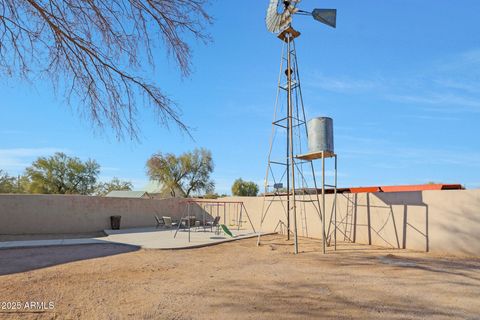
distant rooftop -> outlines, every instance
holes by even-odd
[[[165,188],[164,184],[158,181],[149,181],[149,183],[143,188],[151,197],[158,198],[171,198],[172,196],[169,188]],[[183,191],[179,188],[175,188],[175,193],[177,197],[182,197],[185,195]]]
[[[104,197],[108,197],[127,198],[151,198],[148,192],[144,191],[111,191]]]

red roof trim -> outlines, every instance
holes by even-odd
[[[423,185],[410,185],[388,186],[359,187],[349,188],[351,193],[362,193],[383,192],[411,192],[415,191],[438,190],[459,190],[463,189],[462,185],[458,184],[425,184]]]
[[[349,188],[351,193],[366,193],[381,192],[381,191],[380,187],[355,187],[353,188]]]

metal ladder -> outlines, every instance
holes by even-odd
[[[351,236],[353,228],[353,218],[355,207],[354,199],[355,195],[355,194],[348,193],[346,197],[347,197],[347,207],[345,219],[344,240],[344,241],[348,241],[352,242],[352,238]],[[349,197],[352,196],[352,199]]]
[[[305,203],[301,203],[301,207],[300,211],[301,221],[302,226],[303,234],[304,237],[308,237],[308,233],[306,211]]]

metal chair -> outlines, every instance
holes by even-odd
[[[170,229],[178,225],[177,224],[176,222],[172,222],[172,218],[167,216],[163,216],[162,219],[163,217],[164,225],[165,227]]]
[[[160,227],[165,225],[165,223],[163,219],[164,218],[160,218],[156,215],[154,215],[157,225],[156,226],[157,230]]]
[[[206,227],[210,227],[210,231],[213,232],[213,228],[215,227],[216,229],[215,234],[219,234],[219,226],[220,216],[216,216],[214,220],[206,223]]]

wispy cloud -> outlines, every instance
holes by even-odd
[[[442,109],[448,108],[446,111],[451,113],[463,111],[480,112],[480,98],[476,98],[464,95],[459,94],[447,93],[426,93],[422,95],[388,95],[385,97],[389,100],[397,102],[407,103],[424,104],[432,106],[437,106],[435,107],[441,110]]]
[[[471,70],[471,66],[480,66],[480,48],[475,48],[445,59],[438,60],[434,62],[440,72],[453,73],[457,71],[462,71],[468,70],[470,74],[472,72],[480,73],[480,70]]]
[[[356,94],[369,93],[375,98],[399,103],[412,105],[420,107],[419,111],[429,111],[433,110],[452,113],[469,112],[480,112],[480,49],[477,49],[458,54],[447,59],[439,60],[433,62],[422,70],[417,70],[401,75],[374,75],[358,78],[346,75],[324,74],[318,74],[305,81],[306,86],[336,93],[349,94]]]
[[[0,134],[5,135],[16,135],[29,133],[26,131],[18,130],[14,130],[7,129],[3,130],[0,130]]]
[[[467,81],[463,80],[464,81],[448,78],[439,78],[441,79],[436,79],[434,80],[435,84],[441,87],[458,90],[465,91],[472,94],[478,94],[479,91],[480,93],[480,80],[479,82],[470,80]]]
[[[429,115],[428,115],[407,114],[401,115],[398,117],[405,118],[423,120],[445,121],[457,121],[461,120],[460,117],[448,116],[444,116],[435,114]]]
[[[422,146],[413,148],[398,147],[386,144],[373,147],[364,147],[360,145],[345,147],[340,152],[344,158],[369,159],[376,157],[386,160],[393,159],[387,166],[393,166],[397,168],[401,168],[413,165],[456,165],[464,167],[480,167],[480,152],[473,152],[468,150],[452,149],[440,149],[430,148]],[[386,168],[385,161],[379,167]]]
[[[400,158],[407,159],[410,163],[427,164],[436,164],[459,165],[463,167],[480,167],[480,152],[475,152],[464,150],[442,149],[414,148],[398,148],[396,151]]]
[[[50,147],[44,148],[22,148],[0,149],[0,168],[9,171],[15,171],[12,173],[18,173],[26,167],[30,165],[32,161],[33,161],[38,157],[51,155],[56,152],[68,152],[68,150],[60,148]]]
[[[347,76],[332,76],[321,74],[317,74],[311,78],[306,80],[307,87],[318,88],[328,91],[339,93],[359,93],[368,92],[382,88],[384,83],[383,79],[357,79]]]

